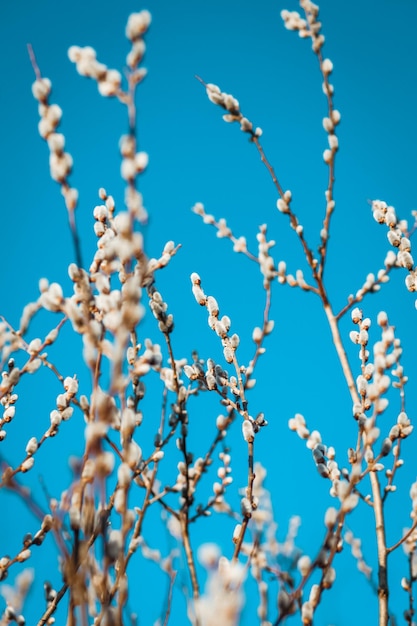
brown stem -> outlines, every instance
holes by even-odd
[[[28,42],[27,47],[29,56],[31,64],[35,74],[37,80],[39,80],[42,78],[41,74],[32,45]]]
[[[38,622],[36,626],[44,626],[47,624],[49,619],[55,611],[60,601],[65,594],[69,587],[67,583],[65,583],[58,592],[53,601],[49,605],[47,609],[43,615]]]
[[[302,230],[296,230],[299,224],[298,219],[292,210],[289,208],[287,212],[291,226],[297,234],[308,262],[314,273],[315,273],[317,264],[315,261],[313,253],[306,241]],[[252,140],[257,149],[262,162],[267,169],[274,185],[280,197],[284,199],[284,191],[277,177],[274,169],[267,158],[258,137],[254,135],[252,136]]]
[[[181,511],[180,520],[182,534],[182,538],[186,555],[187,563],[190,574],[192,587],[193,591],[193,596],[195,600],[198,599],[200,594],[195,565],[193,553],[189,533],[189,529],[188,510],[186,507]]]
[[[253,485],[255,478],[253,467],[254,453],[254,441],[248,443],[248,477],[247,498],[252,506],[253,496]],[[233,560],[237,560],[244,540],[245,534],[252,514],[245,513],[243,521],[241,526],[241,530],[238,538],[236,544],[233,556]]]
[[[370,477],[372,488],[374,504],[374,512],[375,516],[378,560],[378,591],[379,613],[379,626],[387,626],[389,617],[388,608],[388,599],[389,593],[387,575],[387,558],[388,552],[386,544],[384,515],[383,514],[383,505],[381,496],[378,476],[376,472],[370,472]]]
[[[334,345],[336,350],[351,397],[354,403],[359,403],[359,398],[355,382],[342,341],[338,325],[337,319],[332,310],[329,302],[323,302],[324,310],[326,314],[330,328]]]
[[[397,541],[394,545],[388,548],[387,549],[387,554],[388,554],[396,549],[401,545],[409,538],[416,528],[417,526],[417,521],[416,519],[411,527],[404,535],[401,539]]]
[[[170,575],[169,589],[168,590],[166,607],[165,616],[163,624],[163,626],[167,626],[170,617],[172,604],[173,593],[175,580],[176,580],[176,572],[171,572]]]
[[[373,497],[373,506],[375,518],[378,559],[378,588],[379,610],[379,626],[387,626],[388,622],[388,591],[387,568],[387,559],[388,553],[385,535],[385,526],[383,504],[377,472],[369,472]],[[353,403],[359,403],[359,397],[353,376],[341,338],[337,319],[333,312],[329,303],[323,299],[323,305],[330,327],[334,344],[337,352],[350,393]]]

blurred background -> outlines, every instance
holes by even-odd
[[[262,145],[284,188],[293,191],[293,205],[310,246],[316,250],[324,212],[328,170],[321,156],[328,143],[321,121],[327,113],[320,72],[309,42],[282,28],[281,9],[298,10],[296,2],[234,0],[205,2],[150,0],[143,6],[130,1],[2,1],[0,9],[0,64],[3,88],[0,103],[1,162],[2,278],[1,314],[16,328],[25,304],[38,298],[40,277],[61,283],[67,296],[72,289],[66,268],[75,259],[60,188],[49,178],[48,148],[37,133],[38,111],[30,90],[34,77],[25,44],[32,43],[42,75],[52,79],[52,98],[64,111],[61,128],[74,161],[71,183],[80,193],[77,218],[85,267],[89,268],[96,246],[92,213],[101,186],[115,197],[117,208],[123,209],[124,184],[120,177],[119,137],[128,130],[126,111],[116,100],[100,97],[95,83],[79,76],[66,56],[69,45],[92,45],[100,61],[122,72],[130,45],[123,32],[129,13],[146,8],[153,14],[144,65],[150,73],[137,92],[139,148],[149,153],[151,163],[139,182],[150,221],[144,230],[147,255],[159,257],[167,239],[182,245],[169,267],[157,275],[157,285],[175,318],[173,345],[176,358],[189,358],[196,348],[201,358],[223,359],[220,342],[207,325],[206,312],[196,304],[190,290],[190,272],[199,272],[206,293],[215,296],[241,340],[239,358],[246,363],[253,355],[252,329],[262,324],[264,294],[259,269],[190,211],[195,202],[203,202],[207,212],[225,218],[236,236],[246,236],[249,250],[256,254],[258,225],[267,223],[269,236],[276,241],[273,258],[286,261],[289,272],[307,268],[298,239],[276,208],[277,194],[256,150],[236,125],[223,123],[221,110],[209,102],[196,74],[238,98],[243,114],[263,130]],[[412,221],[411,211],[417,209],[414,195],[417,135],[416,36],[417,5],[410,0],[322,1],[320,16],[326,41],[322,54],[334,63],[335,106],[342,114],[336,168],[336,210],[332,224],[326,272],[328,290],[334,310],[339,310],[363,284],[368,273],[381,269],[388,247],[386,228],[373,221],[369,201],[378,198],[394,205],[400,218]],[[286,425],[295,412],[303,413],[311,430],[318,428],[326,445],[334,445],[340,467],[347,466],[347,449],[356,444],[356,424],[352,418],[351,403],[320,303],[312,294],[274,284],[271,317],[276,323],[256,372],[257,385],[249,395],[251,415],[263,411],[270,425],[257,436],[255,456],[266,468],[280,543],[284,541],[291,515],[302,518],[296,545],[314,559],[324,535],[323,514],[332,503],[328,483],[318,475],[309,449]],[[397,270],[379,293],[366,297],[361,307],[372,320],[371,343],[380,338],[375,315],[385,309],[404,347],[403,364],[409,379],[406,404],[410,418],[414,419],[417,393],[415,297],[404,289],[405,272]],[[317,625],[358,626],[377,622],[377,599],[347,548],[336,560],[337,578],[333,589],[324,596],[316,617]],[[42,371],[21,381],[16,416],[0,449],[1,457],[14,467],[22,461],[27,440],[44,433],[60,387],[52,373]],[[34,469],[23,479],[44,511],[51,496],[58,499],[72,477],[67,458],[81,456],[84,450],[83,419],[78,413],[37,455]],[[410,521],[409,487],[417,475],[414,438],[403,444],[404,466],[397,474],[397,491],[387,498],[387,544],[395,544]],[[137,582],[131,593],[140,624],[153,624],[160,616],[167,583],[155,567],[140,559],[132,566]],[[19,497],[4,490],[0,491],[0,556],[18,553],[25,531],[36,531],[39,524]],[[28,624],[36,624],[44,608],[42,585],[48,579],[58,589],[57,551],[50,537],[43,548],[34,551],[30,563],[37,575],[24,612]],[[196,456],[204,453],[215,432],[215,417],[222,411],[215,398],[205,395],[190,404],[190,437]],[[67,328],[49,355],[64,376],[79,374],[80,392],[88,395],[90,381],[80,354],[81,340]],[[217,516],[196,523],[192,536],[195,545],[214,540],[230,558],[234,520]],[[354,535],[362,538],[364,557],[373,569],[377,561],[372,509],[362,504],[347,520]],[[161,405],[162,383],[154,375],[144,407],[145,423],[138,436],[145,453],[150,453]],[[238,489],[246,484],[247,452],[239,423],[235,423],[230,438],[234,482],[230,489],[230,502],[238,504]],[[401,548],[390,558],[391,609],[400,624],[408,599],[399,582],[407,573],[407,561]],[[167,554],[173,540],[159,524],[145,526],[149,544]],[[29,329],[28,338],[43,336],[60,318],[41,312]],[[353,326],[348,315],[341,325],[355,376],[361,373],[357,347],[348,341]],[[180,587],[188,582],[183,574],[174,597],[171,624],[185,624],[185,606]],[[385,437],[400,411],[399,396],[394,393],[379,425]],[[254,589],[249,590],[241,624],[254,624],[258,599]],[[141,335],[163,343],[151,314],[147,313]],[[203,481],[202,502],[216,479],[215,471]],[[181,456],[173,450],[172,472]],[[271,597],[271,621],[275,619],[275,598]],[[65,611],[61,608],[56,623],[63,623]],[[8,583],[23,566],[12,568]]]

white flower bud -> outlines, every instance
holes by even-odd
[[[397,424],[401,426],[407,426],[410,424],[410,420],[408,418],[407,414],[403,411],[399,413],[397,420]]]
[[[32,437],[28,442],[26,446],[26,451],[27,455],[31,455],[30,456],[34,454],[38,448],[38,443],[36,438],[34,437]]]
[[[232,363],[234,358],[234,352],[232,348],[228,346],[225,346],[223,350],[224,357],[227,363]]]
[[[322,584],[325,589],[329,589],[332,585],[334,582],[336,578],[336,571],[333,567],[329,567],[326,572],[323,578]]]
[[[121,177],[125,180],[129,181],[134,179],[137,172],[136,164],[134,159],[130,158],[123,158],[121,165]]]
[[[123,463],[119,466],[117,474],[118,480],[118,484],[120,488],[127,488],[129,485],[132,479],[132,473],[130,468],[128,464],[127,463]]]
[[[414,263],[412,255],[408,252],[404,251],[399,251],[397,255],[397,257],[399,264],[409,270],[413,270]]]
[[[246,497],[241,498],[241,510],[244,516],[250,516],[252,512],[252,508],[250,500]]]
[[[194,283],[192,288],[192,292],[197,302],[203,307],[206,303],[207,298],[206,297],[203,290],[202,289],[197,283]]]
[[[61,414],[58,410],[55,410],[51,411],[50,416],[51,427],[55,428],[59,426],[61,424],[62,418]]]
[[[240,126],[242,131],[245,132],[251,132],[253,127],[252,123],[246,118],[244,117],[242,117],[240,121]]]
[[[213,390],[217,388],[216,377],[211,373],[207,373],[205,377],[207,386],[209,390]]]
[[[219,337],[224,338],[227,336],[227,329],[225,325],[222,320],[217,320],[214,325],[214,329],[216,333]]]
[[[303,624],[311,624],[313,619],[314,610],[313,605],[309,602],[305,602],[302,604],[301,611],[301,615]]]
[[[317,606],[320,599],[320,586],[317,584],[313,584],[311,588],[309,597],[309,601],[313,608]]]
[[[53,152],[60,153],[62,153],[65,145],[65,136],[59,133],[53,133],[49,135],[47,140],[49,149]]]
[[[255,343],[259,344],[261,342],[263,334],[262,331],[263,330],[259,327],[255,327],[252,334],[252,339]]]
[[[51,91],[51,81],[47,78],[42,78],[35,81],[32,85],[32,91],[33,95],[37,100],[41,101],[46,100],[49,95]]]
[[[212,296],[208,296],[207,299],[206,304],[209,315],[216,317],[218,316],[219,312],[219,308],[216,299]]]
[[[142,451],[139,445],[135,441],[130,441],[124,450],[124,454],[123,454],[125,462],[129,465],[131,469],[135,469],[138,465],[142,458]]]
[[[124,489],[118,488],[115,493],[114,502],[114,508],[119,514],[123,514],[126,510],[126,493]]]
[[[330,529],[333,527],[336,522],[337,518],[338,512],[334,507],[330,507],[326,510],[324,522],[327,528]]]
[[[359,332],[358,343],[363,346],[367,345],[369,338],[368,332],[366,330],[362,330]]]
[[[326,149],[323,153],[323,159],[325,163],[329,164],[332,160],[333,157],[332,152],[330,149]]]
[[[277,207],[280,212],[284,213],[284,214],[289,212],[289,207],[287,203],[284,199],[280,198],[277,201]]]
[[[25,459],[21,465],[21,469],[22,473],[26,473],[27,472],[33,467],[35,460],[33,456],[28,457],[30,458]]]
[[[81,476],[84,482],[90,483],[93,482],[96,474],[96,465],[95,460],[94,460],[90,458],[88,459],[87,459],[84,465]]]
[[[311,564],[311,560],[307,555],[303,555],[305,556],[300,557],[297,563],[297,566],[302,576],[306,576],[309,572]]]
[[[405,281],[406,287],[408,291],[413,292],[417,290],[416,283],[416,275],[413,273],[411,273],[406,276]]]
[[[232,348],[237,349],[240,343],[240,339],[238,335],[235,333],[231,336],[230,340]]]
[[[30,558],[31,554],[31,553],[30,549],[27,549],[23,550],[17,555],[16,560],[19,562],[23,562]]]
[[[325,131],[329,133],[333,131],[334,129],[334,124],[332,120],[330,118],[326,117],[323,120],[323,127]]]
[[[349,334],[349,336],[352,342],[356,344],[360,343],[359,342],[359,333],[356,331],[351,331]]]
[[[331,73],[333,70],[333,64],[331,60],[327,58],[325,58],[322,62],[322,69],[323,73],[327,75]]]
[[[401,234],[395,230],[391,230],[387,232],[387,237],[390,244],[395,247],[399,247],[401,240]]]
[[[241,532],[242,526],[241,524],[237,524],[234,529],[233,534],[233,542],[236,543],[239,539]]]
[[[14,418],[16,409],[14,405],[13,405],[11,406],[10,406],[4,411],[3,416],[2,418],[4,422],[8,423],[9,422]]]
[[[339,111],[335,109],[335,110],[332,111],[331,118],[332,120],[335,125],[339,124],[339,123],[341,119],[341,115]]]
[[[128,21],[126,27],[126,37],[132,41],[142,36],[148,29],[151,22],[151,15],[148,10],[143,10],[137,13],[133,13],[129,16]]]
[[[254,441],[255,434],[251,420],[247,419],[245,419],[242,423],[242,428],[243,436],[246,442],[251,443]]]
[[[359,501],[359,495],[355,493],[351,493],[350,495],[345,498],[342,502],[342,509],[343,511],[348,512],[354,509],[357,505]]]
[[[148,165],[149,159],[149,157],[147,153],[142,151],[136,154],[134,159],[137,171],[140,172],[144,171]]]
[[[120,430],[124,441],[128,441],[132,435],[136,426],[136,420],[134,411],[130,408],[125,408],[122,413],[121,424]]]
[[[64,381],[64,388],[68,394],[68,395],[73,396],[78,392],[78,382],[76,378],[70,377],[66,377]]]

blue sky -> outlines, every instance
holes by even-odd
[[[70,290],[67,267],[73,258],[66,213],[57,185],[49,179],[47,147],[37,134],[37,106],[31,94],[33,75],[25,44],[32,43],[42,73],[53,81],[53,99],[64,111],[62,130],[75,163],[71,182],[81,192],[77,218],[86,265],[96,249],[92,213],[101,185],[122,205],[124,187],[119,175],[118,138],[127,130],[125,111],[117,102],[99,97],[95,84],[77,75],[66,54],[71,44],[94,46],[100,61],[121,70],[129,47],[123,33],[128,14],[146,7],[152,14],[145,64],[150,73],[138,91],[139,147],[150,154],[150,165],[140,184],[150,219],[146,232],[147,254],[158,257],[168,238],[183,246],[157,282],[175,317],[174,345],[179,356],[188,356],[195,347],[203,357],[220,358],[221,348],[206,323],[206,315],[191,296],[189,276],[195,270],[201,275],[206,292],[215,296],[242,339],[241,354],[250,357],[252,328],[261,323],[263,307],[261,283],[256,266],[237,254],[190,210],[196,201],[204,202],[207,212],[226,219],[236,235],[246,235],[249,249],[256,251],[257,225],[268,222],[270,236],[277,240],[273,258],[286,261],[290,272],[305,266],[298,240],[276,209],[276,192],[254,148],[239,129],[222,121],[220,110],[208,101],[195,73],[238,98],[245,115],[265,131],[261,141],[285,188],[293,191],[294,206],[312,248],[317,245],[323,212],[327,171],[321,156],[327,144],[321,121],[327,111],[317,64],[309,44],[283,28],[279,11],[297,9],[296,2],[232,0],[228,2],[150,1],[145,7],[126,0],[118,2],[75,1],[4,2],[0,9],[0,63],[4,87],[1,98],[3,295],[1,313],[16,326],[25,303],[38,297],[38,279],[45,276]],[[379,197],[393,205],[403,219],[417,208],[414,194],[417,135],[416,38],[417,5],[410,0],[333,2],[326,0],[320,6],[326,42],[324,52],[334,63],[335,104],[342,114],[336,170],[336,202],[327,269],[328,290],[336,310],[362,285],[368,272],[378,271],[388,249],[385,228],[374,223],[368,201]],[[300,547],[313,557],[323,534],[323,514],[330,501],[327,484],[317,474],[309,452],[295,434],[288,432],[287,421],[296,411],[304,414],[311,428],[319,428],[326,443],[336,446],[341,465],[346,463],[346,450],[356,442],[350,402],[322,311],[313,296],[275,284],[272,314],[276,327],[256,377],[259,382],[251,397],[253,412],[264,411],[270,426],[257,438],[256,455],[268,469],[268,482],[282,541],[290,515],[299,514],[303,520],[299,536]],[[411,418],[415,417],[417,368],[414,297],[405,290],[403,273],[398,271],[380,293],[365,299],[363,309],[371,317],[384,308],[404,344],[404,367],[410,378],[406,405]],[[317,624],[341,626],[376,622],[376,603],[347,552],[340,556],[338,579],[317,613]],[[20,428],[13,422],[6,440],[8,462],[18,463],[29,436],[43,433],[59,386],[45,372],[21,386]],[[67,435],[48,448],[29,480],[40,500],[39,473],[51,494],[58,498],[68,476],[66,457],[83,453],[83,426],[70,423]],[[412,439],[404,444],[406,463],[388,507],[389,544],[394,542],[409,522],[409,484],[417,475]],[[0,553],[15,552],[33,519],[15,497],[2,493],[3,520],[0,535]],[[363,538],[365,557],[374,565],[375,544],[371,511],[359,510],[348,520],[353,532]],[[50,351],[67,376],[81,367],[76,343],[67,332],[60,347]],[[392,559],[392,608],[399,618],[408,601],[398,582],[407,570],[401,551]],[[196,404],[195,443],[209,434],[218,409],[213,402]],[[195,541],[219,541],[228,555],[232,546],[221,522],[195,529]],[[245,447],[238,427],[233,440],[235,488],[244,484],[246,467]],[[51,547],[51,564],[34,555],[42,579],[52,576],[55,560]],[[51,317],[43,314],[30,331],[32,339],[51,325]],[[385,427],[388,431],[399,407],[394,396]],[[39,616],[39,589],[29,599],[32,614]],[[144,624],[157,619],[151,603],[147,603]],[[359,373],[356,349],[346,341],[350,358]],[[157,336],[149,314],[142,331]],[[346,337],[352,327],[347,319],[341,325]],[[245,617],[252,624],[253,604],[249,604]],[[351,611],[352,593],[357,599],[354,615]]]

